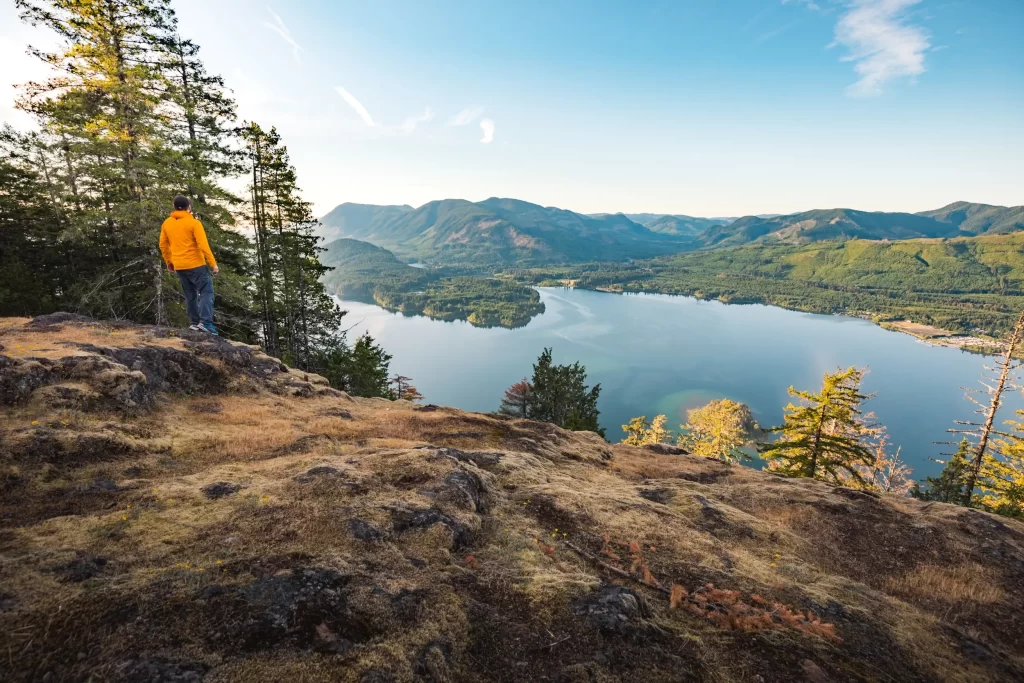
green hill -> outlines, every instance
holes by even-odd
[[[919,215],[930,217],[941,222],[953,225],[962,233],[971,235],[990,234],[1000,234],[1024,230],[1024,206],[1006,207],[960,202],[956,202],[940,209],[920,213]]]
[[[341,205],[322,218],[324,234],[350,237],[388,248],[403,259],[470,267],[482,272],[495,267],[525,267],[557,264],[646,259],[691,251],[727,248],[751,244],[805,244],[856,239],[893,241],[1012,233],[1024,229],[1024,207],[1004,207],[958,202],[936,210],[919,213],[893,213],[838,209],[813,210],[789,215],[748,216],[734,220],[651,213],[586,215],[513,199],[493,198],[479,202],[454,199],[434,201],[415,209],[405,206]]]
[[[386,222],[393,218],[413,210],[412,206],[404,205],[373,205],[350,203],[344,203],[339,205],[321,219],[321,229],[320,234],[329,242],[361,230],[364,225]]]
[[[677,252],[685,248],[685,241],[676,236],[651,231],[620,214],[588,216],[565,210],[512,199],[493,198],[477,203],[456,199],[433,201],[411,211],[353,212],[340,206],[322,219],[325,228],[390,249],[400,257],[436,263],[474,266],[559,263],[598,260],[618,261],[633,258],[645,258]]]
[[[584,266],[530,271],[532,281],[552,284],[554,279],[574,279],[577,287],[687,295],[733,303],[764,303],[813,312],[871,315],[879,319],[904,319],[930,324],[956,332],[984,332],[997,334],[1007,330],[1024,306],[1024,231],[1011,234],[949,239],[920,239],[891,242],[863,240],[831,241],[800,245],[779,243],[757,244],[679,255],[629,264],[588,264]]]
[[[917,214],[905,213],[868,212],[849,209],[814,210],[790,215],[771,217],[744,216],[730,224],[710,228],[698,237],[697,241],[702,248],[720,248],[758,242],[778,242],[801,244],[829,240],[858,239],[881,240],[898,240],[1006,233],[1024,229],[1024,207],[999,207],[959,202],[937,210]]]
[[[375,303],[389,310],[420,314],[443,320],[464,320],[481,327],[519,327],[544,310],[538,293],[531,288],[510,281],[458,275],[447,270],[415,268],[400,261],[389,251],[365,242],[351,239],[342,239],[329,243],[320,261],[335,269],[324,275],[323,281],[328,292],[342,298]]]
[[[591,217],[598,218],[614,215],[621,215],[653,232],[660,234],[691,238],[702,233],[710,228],[727,224],[737,219],[734,218],[706,218],[683,215],[648,213],[626,213],[624,214],[590,214]]]

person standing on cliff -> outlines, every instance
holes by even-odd
[[[213,322],[214,291],[212,275],[218,273],[219,269],[211,250],[202,224],[191,214],[191,201],[186,197],[178,194],[173,201],[174,210],[162,224],[159,246],[169,272],[176,273],[181,284],[186,299],[186,311],[191,324],[189,329],[207,332],[214,335],[219,334]]]

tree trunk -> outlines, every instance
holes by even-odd
[[[979,439],[964,488],[964,505],[970,506],[990,438],[994,431],[994,421],[1002,401],[1002,397],[1010,378],[1014,362],[1013,357],[1024,335],[1024,312],[1022,312],[1017,321],[1008,341],[1007,349],[1003,357],[999,362],[1000,373],[996,385],[991,389],[989,406],[985,409],[985,420],[981,428]]]

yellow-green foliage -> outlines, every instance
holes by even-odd
[[[663,427],[667,421],[666,415],[657,415],[651,422],[647,421],[646,416],[633,417],[627,425],[622,425],[622,429],[627,435],[621,442],[628,445],[640,446],[666,442],[671,439],[671,432]]]
[[[982,469],[981,487],[984,492],[980,499],[981,504],[986,508],[998,513],[1013,516],[1024,516],[1024,422],[1011,421],[1007,423],[1014,429],[998,443],[996,453],[987,456]],[[1018,411],[1018,416],[1024,418],[1024,411]]]
[[[789,394],[799,399],[799,404],[790,404],[785,408],[784,424],[769,431],[781,434],[776,441],[760,445],[762,456],[769,460],[769,469],[789,476],[817,478],[841,484],[850,479],[862,483],[861,467],[875,465],[875,455],[863,442],[871,433],[862,418],[861,404],[869,397],[859,392],[864,371],[854,367],[832,373],[825,373],[821,390],[817,393],[789,388]]]
[[[726,399],[712,401],[702,407],[689,411],[687,423],[680,428],[685,431],[679,436],[679,443],[696,455],[730,461],[751,458],[742,449],[751,442],[757,427],[750,410],[745,404]]]

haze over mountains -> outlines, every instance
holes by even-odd
[[[844,209],[814,210],[784,216],[766,215],[737,218],[707,218],[668,214],[582,214],[554,207],[545,207],[515,199],[492,198],[479,202],[456,199],[433,201],[420,207],[341,204],[322,218],[322,234],[328,242],[341,237],[363,240],[388,249],[404,259],[438,263],[525,265],[595,261],[620,261],[688,251],[763,243],[803,244],[820,241],[849,239],[898,240],[918,238],[945,238],[1007,233],[1024,229],[1024,206],[1006,207],[960,202],[920,214],[873,212]]]

